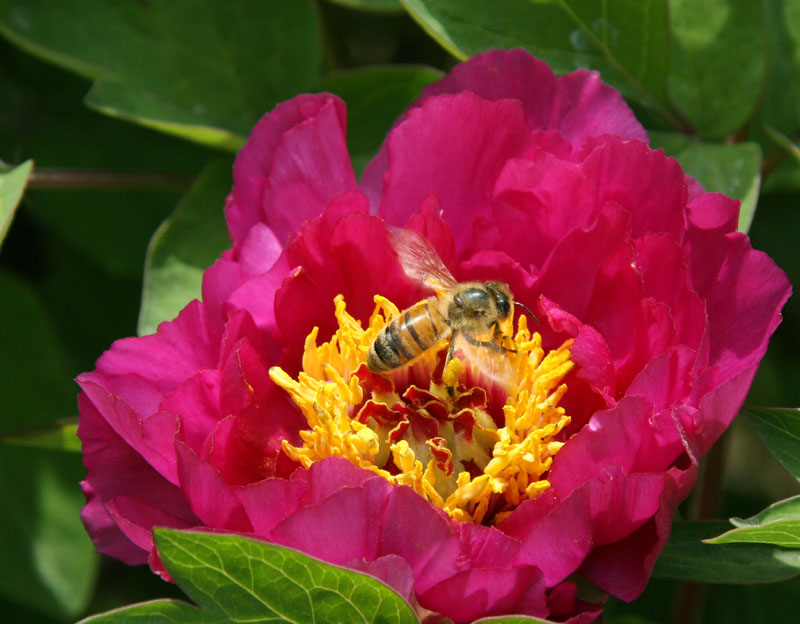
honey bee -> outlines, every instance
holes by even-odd
[[[413,231],[404,229],[392,229],[392,242],[402,267],[407,276],[418,283],[433,290],[436,294],[407,308],[385,326],[370,345],[367,362],[370,371],[384,374],[414,363],[419,357],[450,340],[443,370],[459,352],[484,375],[493,380],[500,380],[507,375],[508,361],[502,356],[514,350],[503,346],[502,339],[511,333],[512,312],[514,304],[523,307],[535,319],[527,306],[515,301],[508,285],[498,281],[458,283],[427,241]],[[450,396],[454,395],[453,384],[445,382]]]

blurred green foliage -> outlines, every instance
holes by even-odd
[[[0,0],[0,160],[15,166],[34,158],[34,175],[0,250],[0,355],[4,408],[0,413],[0,472],[9,504],[0,533],[18,538],[0,542],[0,559],[20,572],[0,580],[0,610],[9,621],[63,622],[139,600],[182,595],[143,568],[130,568],[109,559],[99,561],[77,521],[82,499],[77,484],[84,471],[62,427],[75,419],[75,388],[69,380],[86,369],[116,339],[151,327],[175,312],[174,274],[193,275],[179,299],[199,296],[198,270],[225,245],[224,223],[203,218],[223,203],[231,153],[262,114],[300,90],[328,89],[348,102],[349,147],[360,172],[395,118],[425,86],[460,59],[489,48],[526,46],[561,73],[580,67],[594,68],[625,95],[660,147],[674,156],[710,190],[724,191],[744,201],[753,246],[768,252],[796,284],[800,275],[797,241],[800,225],[800,0],[715,0],[706,4],[677,0],[621,0],[605,4],[590,0],[469,0],[340,0],[213,3],[192,0],[119,3],[110,1]],[[794,621],[798,578],[781,583],[749,586],[699,585],[656,579],[632,606],[612,600],[605,615],[608,622],[726,621],[739,622]],[[774,460],[748,424],[739,421],[729,433],[719,517],[753,515],[777,499],[798,493],[797,481]],[[789,302],[748,399],[755,405],[800,406],[800,303]],[[35,176],[66,167],[71,188]],[[99,184],[88,172],[111,172],[122,188]],[[148,269],[144,312],[139,319],[145,264]],[[157,173],[157,183],[140,183],[141,172]]]

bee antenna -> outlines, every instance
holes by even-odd
[[[519,306],[525,310],[533,319],[537,324],[540,324],[537,318],[530,309],[526,305],[522,303],[517,301],[513,301],[513,304]]]

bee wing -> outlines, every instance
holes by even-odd
[[[397,254],[404,271],[409,278],[436,291],[440,291],[453,288],[457,282],[428,241],[412,230],[390,227],[392,244]]]
[[[511,358],[512,354],[500,342],[490,335],[482,336],[462,331],[456,332],[452,339],[454,343],[454,356],[463,361],[466,365],[467,374],[472,384],[479,383],[485,385],[490,382],[507,390],[514,376],[514,370]]]

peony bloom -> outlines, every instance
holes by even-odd
[[[696,481],[698,461],[730,423],[743,401],[791,289],[782,271],[736,230],[738,202],[704,191],[672,159],[648,147],[646,134],[617,92],[583,69],[556,79],[546,65],[519,50],[488,52],[458,66],[444,80],[430,86],[395,125],[358,184],[345,147],[345,105],[332,95],[300,95],[262,118],[237,158],[226,214],[233,247],[204,274],[202,302],[194,301],[154,335],[117,341],[97,362],[96,371],[79,376],[80,434],[86,468],[84,522],[99,550],[133,565],[146,562],[166,577],[150,536],[153,526],[212,528],[251,535],[375,575],[404,595],[422,613],[442,614],[458,622],[509,613],[590,622],[601,608],[577,597],[576,575],[627,601],[638,597],[669,534],[673,513]],[[398,312],[433,294],[403,272],[387,226],[415,231],[425,238],[458,281],[502,281],[539,321],[518,313],[503,333],[503,355],[512,375],[498,384],[456,353],[461,369],[443,370],[447,341],[391,374],[376,374],[365,366],[370,342]]]

